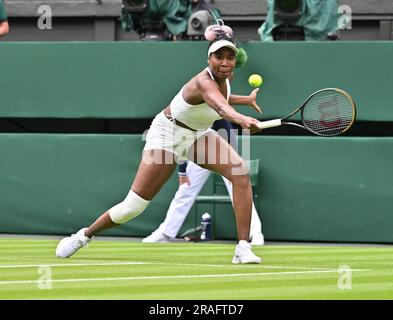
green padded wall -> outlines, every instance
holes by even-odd
[[[260,158],[261,168],[260,214],[266,238],[270,240],[334,241],[341,242],[393,242],[392,228],[393,218],[391,211],[393,207],[393,137],[381,138],[353,138],[285,137],[281,136],[273,137],[258,136],[251,139],[252,158]]]
[[[367,242],[393,242],[391,209],[393,205],[393,172],[392,168],[393,148],[393,138],[328,138],[310,137],[256,136],[251,139],[252,158],[261,158],[261,172],[260,213],[266,238],[272,240],[334,241]],[[49,135],[1,134],[0,139],[0,166],[1,170],[0,189],[1,200],[0,223],[0,233],[68,234],[90,223],[104,211],[121,200],[127,193],[139,163],[143,143],[139,135]],[[177,178],[174,174],[145,212],[134,220],[118,228],[107,231],[107,235],[143,236],[156,228],[163,219],[177,187]],[[215,229],[218,239],[235,239],[234,216],[230,206],[222,206],[217,209]],[[193,209],[183,230],[193,224],[195,213]]]
[[[127,194],[136,172],[143,146],[143,142],[140,135],[55,135],[1,134],[0,139],[1,156],[0,161],[1,174],[0,185],[1,202],[0,219],[0,232],[46,234],[66,234],[74,231],[82,225],[90,224],[102,213],[123,199]],[[132,224],[124,225],[108,233],[117,235],[143,235],[157,226],[165,216],[164,208],[177,188],[177,181],[173,180],[168,182],[152,204],[146,211],[141,220],[138,216]]]
[[[114,43],[90,42],[72,43],[5,43],[0,46],[0,70],[7,77],[0,77],[0,117],[46,117],[69,118],[151,118],[168,104],[184,83],[206,65],[207,42],[120,42]],[[250,91],[247,79],[250,73],[261,73],[265,79],[257,102],[264,108],[264,118],[282,117],[301,104],[306,97],[314,91],[323,87],[339,87],[349,92],[358,104],[358,120],[393,121],[391,106],[393,87],[392,59],[393,42],[291,42],[271,43],[254,42],[241,44],[248,52],[249,60],[245,67],[237,70],[233,85],[233,91],[244,95]],[[257,116],[250,109],[247,114]]]
[[[0,70],[6,77],[0,77],[0,117],[55,118],[151,118],[165,107],[180,88],[191,76],[206,66],[207,42],[140,42],[84,43],[5,43],[0,46]],[[392,158],[393,138],[351,137],[336,138],[267,136],[252,137],[252,158],[261,158],[261,175],[260,212],[267,240],[391,242],[393,177]],[[59,134],[4,134],[0,135],[0,233],[68,234],[91,222],[100,214],[124,198],[135,174],[143,146],[141,135]],[[257,102],[263,107],[265,119],[284,116],[303,101],[311,92],[323,87],[340,87],[352,94],[358,106],[358,120],[377,121],[393,121],[391,109],[393,78],[391,70],[393,42],[296,42],[266,43],[257,42],[240,44],[248,51],[249,61],[245,67],[237,70],[232,91],[243,95],[251,91],[246,81],[250,73],[261,73],[265,79]],[[130,223],[104,233],[110,235],[144,236],[161,223],[177,187],[175,174],[145,212]],[[231,239],[235,238],[235,222],[231,206],[218,206],[215,228],[217,238]],[[195,218],[194,208],[182,230],[192,226]],[[240,106],[241,112],[255,116],[255,112]],[[212,208],[201,206],[201,213]],[[204,193],[211,190],[207,184]]]

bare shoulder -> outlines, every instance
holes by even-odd
[[[211,89],[215,87],[218,88],[218,85],[216,81],[214,81],[206,70],[204,70],[195,76],[195,83],[198,89],[201,90],[205,91]]]
[[[183,96],[188,103],[193,104],[199,104],[204,102],[202,97],[204,93],[205,93],[216,85],[216,82],[211,79],[206,70],[202,70],[201,72],[196,75],[191,79],[188,82],[185,86],[183,90]]]
[[[212,85],[213,86],[218,84],[213,80],[211,78],[206,70],[203,70],[197,74],[191,79],[186,83],[185,88],[186,91],[200,92],[207,89],[212,88]]]

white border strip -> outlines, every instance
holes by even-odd
[[[250,273],[228,274],[213,274],[191,275],[160,276],[150,276],[128,277],[118,277],[100,278],[96,278],[56,279],[51,280],[52,283],[90,282],[109,281],[141,280],[156,280],[179,279],[204,278],[218,278],[227,277],[266,276],[286,275],[303,274],[328,273],[337,273],[337,270],[317,270],[313,271],[299,271],[277,272]],[[0,281],[0,285],[31,284],[36,284],[38,280],[22,280],[18,281]]]
[[[28,264],[6,265],[0,265],[0,269],[28,268],[49,267],[76,267],[107,266],[137,265],[155,265],[180,266],[210,267],[221,267],[238,268],[238,265],[229,264],[225,265],[217,264],[210,264],[174,263],[152,262],[129,261],[127,262],[100,262],[92,261],[90,262],[80,263],[58,264]],[[311,267],[289,266],[273,266],[265,265],[252,264],[248,265],[242,265],[241,268],[249,267],[253,268],[276,269],[287,269],[302,270],[317,271],[321,270],[332,271],[337,271],[337,268],[329,267]],[[371,271],[371,269],[350,269],[353,271]]]

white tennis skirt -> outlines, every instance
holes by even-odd
[[[190,148],[194,143],[197,140],[201,137],[210,132],[214,132],[214,130],[210,128],[202,130],[193,131],[179,126],[175,124],[175,120],[172,121],[165,116],[164,111],[156,115],[146,135],[146,141],[144,150],[165,150],[174,154],[177,162],[187,160],[187,154]]]

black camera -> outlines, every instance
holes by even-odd
[[[302,12],[303,0],[275,0],[274,7],[274,18],[279,20],[282,23],[271,32],[275,41],[284,40],[305,40],[304,30],[302,27],[296,26],[296,22],[301,18]]]
[[[187,33],[187,37],[191,40],[203,40],[204,36],[205,29],[210,25],[214,23],[214,18],[210,11],[206,10],[198,10],[191,15],[188,21]]]
[[[274,7],[274,14],[276,18],[286,21],[295,21],[299,19],[301,17],[302,13],[302,0],[275,0]]]
[[[168,40],[170,36],[168,30],[163,22],[164,21],[146,18],[143,16],[148,12],[150,8],[150,4],[149,0],[122,0],[122,8],[120,21],[121,21],[123,29],[126,31],[131,31],[133,28],[139,35],[141,40],[152,40],[159,41]]]

